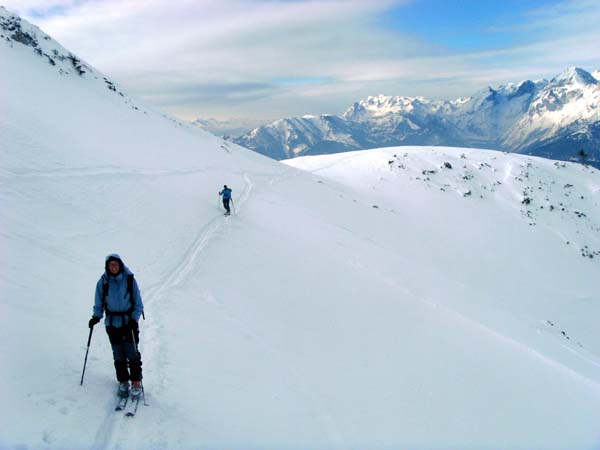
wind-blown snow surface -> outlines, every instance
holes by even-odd
[[[342,162],[360,161],[357,155],[344,154],[342,160],[320,160],[351,179],[334,181],[288,167],[132,104],[95,79],[96,71],[81,76],[58,71],[23,44],[0,42],[0,184],[0,246],[2,250],[0,336],[0,449],[364,449],[368,448],[453,449],[591,449],[600,446],[600,400],[598,256],[598,172],[578,165],[559,164],[509,155],[468,151],[464,162],[456,150],[409,150],[347,170]],[[102,270],[105,254],[118,251],[136,275],[144,297],[147,320],[141,324],[147,406],[133,420],[113,411],[115,386],[110,348],[101,324],[94,329],[84,386],[79,386],[95,284]],[[537,189],[539,181],[555,205],[552,215],[535,209],[546,200],[533,191],[530,218],[520,200],[525,185]],[[215,194],[224,182],[233,187],[237,215],[224,219]],[[443,172],[438,167],[448,160],[454,168]],[[581,256],[585,245],[594,258]]]

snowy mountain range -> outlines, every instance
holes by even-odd
[[[422,97],[376,96],[354,103],[341,117],[333,115],[308,116],[283,119],[255,129],[234,140],[239,144],[276,159],[400,145],[445,145],[496,149],[563,160],[581,160],[579,153],[583,148],[585,163],[600,164],[600,85],[597,72],[593,75],[580,68],[569,68],[551,80],[525,81],[496,88],[489,87],[468,98],[446,101],[433,101]]]
[[[600,172],[589,166],[488,150],[432,147],[402,147],[302,158],[280,163],[148,108],[37,28],[0,8],[0,265],[0,449],[131,449],[269,449],[477,449],[590,450],[600,446],[600,289]],[[96,283],[104,269],[104,256],[117,251],[134,273],[144,300],[146,320],[140,322],[145,398],[134,419],[115,411],[116,385],[111,349],[102,323],[88,329]],[[234,214],[225,218],[217,193],[225,182],[233,188]],[[85,379],[80,386],[84,356],[89,348]]]

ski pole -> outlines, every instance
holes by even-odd
[[[90,347],[93,330],[93,327],[90,328],[90,330],[87,345],[87,349],[86,351],[84,363],[82,375],[80,385],[84,384],[83,383],[84,377],[87,361],[89,351]]]
[[[137,343],[135,338],[135,334],[133,328],[131,328],[132,339],[134,346],[136,354],[137,355],[141,358],[141,356],[139,352]],[[142,394],[143,404],[146,406],[148,406],[145,399],[145,392],[142,379],[140,382],[142,390]]]

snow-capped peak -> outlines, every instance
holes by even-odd
[[[394,114],[426,112],[431,112],[439,107],[438,102],[433,102],[423,97],[389,96],[381,94],[377,96],[370,96],[354,104],[344,112],[343,117],[346,119],[353,119],[358,120],[366,118],[372,119],[379,117],[383,117]]]
[[[598,84],[598,80],[588,72],[583,69],[576,67],[570,67],[557,76],[551,80],[551,85],[565,85],[569,84],[590,85],[594,85]]]

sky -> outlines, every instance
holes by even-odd
[[[63,45],[151,106],[185,120],[198,118],[234,119],[249,122],[266,122],[280,118],[308,114],[340,114],[353,103],[371,95],[421,96],[434,99],[451,99],[468,96],[483,88],[528,79],[551,78],[572,65],[591,71],[600,69],[600,3],[596,0],[517,0],[488,1],[468,0],[219,0],[2,0],[5,7],[37,25]]]

